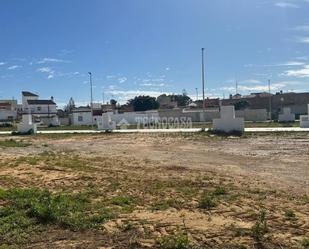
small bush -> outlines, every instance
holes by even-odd
[[[256,222],[251,229],[251,233],[253,238],[258,242],[261,242],[263,239],[265,234],[268,232],[267,223],[266,211],[264,210],[262,210],[258,215],[258,217]]]
[[[285,216],[288,220],[292,220],[296,219],[296,216],[293,210],[289,209],[285,210],[284,214]]]
[[[162,249],[186,249],[190,248],[190,241],[187,235],[187,234],[181,232],[174,235],[170,235],[164,236],[161,238],[157,240],[157,245]]]
[[[106,208],[95,212],[92,210],[92,206],[89,200],[85,195],[81,194],[68,195],[64,194],[53,194],[47,190],[31,189],[13,189],[0,191],[0,200],[9,203],[0,209],[0,227],[4,226],[8,226],[7,231],[0,230],[0,238],[3,232],[8,232],[16,228],[22,228],[37,224],[53,224],[73,230],[81,230],[90,228],[94,228],[100,223],[112,218],[114,216]],[[10,227],[11,219],[19,223],[15,226]]]
[[[130,197],[122,196],[119,196],[112,198],[111,203],[114,205],[121,206],[125,206],[133,204],[133,199]]]
[[[303,248],[308,249],[309,247],[309,238],[304,238],[306,239],[303,239],[301,243],[303,247]]]
[[[225,195],[226,193],[226,191],[224,187],[218,187],[214,190],[213,195],[217,195],[217,196],[221,195]]]
[[[204,193],[199,201],[199,206],[197,207],[208,210],[212,208],[217,206],[218,204],[214,196],[210,195],[209,195],[206,193]]]

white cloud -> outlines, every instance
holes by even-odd
[[[268,85],[264,84],[265,85],[248,86],[242,85],[237,88],[241,91],[250,91],[248,92],[255,91],[260,92],[264,91],[268,91],[269,90]],[[275,84],[271,84],[271,91],[280,90],[286,86],[285,84],[281,83],[273,83]]]
[[[242,80],[238,82],[241,84],[245,83],[252,84],[258,84],[262,82],[260,80],[252,79],[248,79],[246,80]]]
[[[48,67],[40,67],[42,68],[38,68],[37,71],[42,73],[46,73],[48,74],[47,79],[51,79],[54,78],[55,74],[55,72],[52,68]]]
[[[37,71],[40,72],[44,73],[48,73],[55,72],[49,67],[40,67],[42,68],[38,68]]]
[[[252,85],[239,85],[238,88],[239,91],[248,92],[262,92],[267,91],[269,90],[268,85],[268,84],[264,83],[266,84]],[[280,90],[285,87],[286,87],[287,83],[288,82],[278,82],[280,83],[275,83],[271,84],[271,90],[273,91]],[[227,86],[219,88],[219,90],[223,91],[234,92],[235,92],[235,87]]]
[[[308,60],[308,57],[307,56],[300,56],[295,58],[298,60],[306,60],[304,61]]]
[[[165,69],[166,71],[170,71],[170,67],[166,67]]]
[[[299,25],[301,26],[297,26],[293,28],[293,30],[298,31],[309,32],[309,25]]]
[[[9,70],[14,70],[22,67],[18,65],[14,65],[7,68]]]
[[[117,79],[119,80],[118,81],[119,83],[123,83],[127,81],[127,78],[125,77],[121,77]]]
[[[295,70],[289,70],[285,71],[284,75],[291,77],[304,78],[309,78],[309,64],[304,66],[303,67],[303,68]]]
[[[289,61],[287,62],[275,64],[263,65],[265,67],[276,67],[291,66],[300,66],[305,64],[304,62],[296,61]]]
[[[114,75],[108,75],[107,74],[106,79],[110,80],[108,79],[113,79],[117,77]]]
[[[299,8],[300,6],[296,4],[288,2],[279,2],[275,3],[276,8],[277,7],[284,8]]]
[[[296,38],[296,42],[302,43],[309,44],[309,36],[305,36],[303,37],[298,37]]]
[[[70,61],[65,60],[61,59],[51,58],[44,58],[42,59],[38,61],[37,60],[37,64],[53,63],[70,63]]]
[[[163,83],[144,83],[142,84],[141,85],[141,86],[154,87],[162,87],[166,85]]]
[[[0,62],[0,66],[7,64],[6,62]]]

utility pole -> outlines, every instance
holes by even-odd
[[[269,97],[269,108],[270,122],[272,122],[272,103],[271,88],[271,82],[269,78],[268,83]]]
[[[204,48],[201,48],[202,56],[202,88],[203,104],[203,122],[205,122],[205,77],[204,62]]]
[[[91,115],[92,125],[92,129],[94,128],[94,124],[92,123],[94,123],[93,114],[93,98],[92,83],[92,73],[90,72],[88,72],[89,76],[90,85],[90,89],[91,103],[90,102],[91,110]]]

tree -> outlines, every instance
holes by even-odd
[[[159,108],[159,104],[154,97],[146,96],[142,95],[144,96],[137,96],[133,99],[130,99],[127,104],[133,106],[134,111],[143,111],[157,109]]]
[[[181,107],[189,105],[192,101],[192,100],[185,92],[181,95],[172,95],[172,99],[177,102],[177,105]]]
[[[71,113],[72,111],[75,107],[75,103],[72,97],[71,97],[68,104],[64,107],[64,111],[67,113]]]
[[[110,104],[115,106],[117,103],[118,102],[114,99],[111,99],[110,102]]]
[[[234,104],[235,110],[241,110],[245,109],[250,105],[248,101],[244,100],[241,100],[235,103]]]

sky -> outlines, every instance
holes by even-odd
[[[93,76],[93,93],[95,101],[107,101],[112,98],[122,103],[137,95],[146,95],[157,96],[163,93],[181,93],[185,90],[193,99],[202,95],[201,70],[201,48],[205,47],[205,58],[206,98],[225,97],[236,92],[235,85],[238,81],[238,93],[247,94],[268,90],[267,79],[271,79],[271,91],[298,92],[309,91],[309,0],[146,0],[0,0],[0,99],[20,99],[22,90],[32,91],[39,94],[41,98],[48,98],[52,95],[59,106],[66,104],[71,96],[80,105],[89,103],[90,97],[89,71]]]

